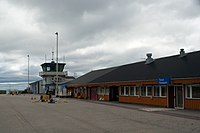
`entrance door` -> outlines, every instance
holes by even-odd
[[[170,108],[174,108],[174,86],[168,86],[168,107]]]
[[[96,88],[91,88],[91,100],[97,100],[97,92]]]
[[[174,88],[175,98],[175,102],[174,100],[175,104],[175,108],[182,108],[183,110],[184,106],[184,95],[183,86],[175,86]]]
[[[119,90],[117,86],[112,86],[110,87],[109,100],[112,101],[119,101]]]

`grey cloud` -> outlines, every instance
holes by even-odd
[[[77,57],[72,56],[73,60],[73,62],[71,62],[67,63],[67,67],[73,72],[78,72],[78,73],[82,72],[86,72],[85,73],[92,70],[96,70],[98,69],[105,68],[122,65],[124,64],[131,63],[138,61],[142,61],[145,60],[146,56],[146,53],[151,52],[152,48],[146,47],[139,47],[141,48],[130,49],[123,53],[118,54],[114,54],[108,53],[107,54],[103,53],[98,55],[98,54],[93,55],[89,55]],[[78,62],[81,60],[83,60],[83,62]],[[89,57],[86,57],[87,56]],[[91,69],[88,69],[89,68]]]

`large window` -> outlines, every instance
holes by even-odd
[[[191,86],[187,85],[189,86],[186,86],[186,90],[187,98],[192,98],[191,95],[191,89],[192,91]]]
[[[167,86],[161,86],[161,96],[166,96]]]
[[[147,91],[147,96],[152,96],[152,88],[154,87],[150,86],[148,86],[146,87]]]
[[[84,86],[82,89],[82,93],[85,94],[85,90],[86,91]]]
[[[160,86],[154,86],[154,96],[159,97],[160,95]]]
[[[200,98],[200,84],[195,84],[193,85],[188,85],[186,90],[187,92],[187,98]]]
[[[163,85],[159,86],[160,85],[155,86],[151,85],[153,86],[147,85],[149,86],[121,86],[120,89],[120,95],[125,96],[142,96],[149,97],[153,96],[158,97],[166,97],[167,91],[167,86]]]
[[[120,87],[120,95],[122,95],[123,97],[124,93],[124,87]]]
[[[128,96],[129,94],[129,86],[121,86],[120,89],[120,94],[123,96]]]
[[[127,85],[125,88],[125,95],[128,96],[129,94],[129,87]]]
[[[78,94],[78,89],[76,87],[74,90],[75,95],[77,92]]]
[[[51,71],[51,68],[49,67],[47,67],[47,72]]]
[[[136,87],[132,86],[130,88],[130,95],[133,96],[136,94],[133,92],[135,92],[135,88]]]
[[[105,95],[109,95],[109,87],[106,87],[105,94]]]
[[[163,86],[154,86],[154,91],[152,92],[154,92],[153,96],[158,97],[165,97],[167,93],[167,86],[161,85]]]
[[[83,87],[80,87],[80,93],[83,94],[84,92],[84,91]]]
[[[109,95],[109,87],[98,87],[97,90],[98,95]]]
[[[100,87],[100,94],[103,95],[104,93],[104,87]]]
[[[141,96],[146,96],[146,87],[145,86],[141,86]]]
[[[193,86],[192,87],[192,98],[200,98],[200,85],[195,85]]]
[[[103,87],[98,87],[97,90],[97,94],[99,95],[103,95]]]
[[[84,94],[87,94],[87,89],[88,88],[84,87]]]
[[[141,87],[137,86],[135,88],[135,95],[138,96],[140,95],[140,88]]]
[[[141,86],[141,96],[152,96],[153,86]],[[139,96],[138,92],[137,93]],[[139,89],[139,88],[138,87],[138,89]]]
[[[130,95],[133,96],[139,96],[139,92],[140,92],[139,86],[131,86],[130,89]]]

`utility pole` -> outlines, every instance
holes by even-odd
[[[27,88],[30,92],[29,88],[30,90],[29,85],[29,55],[27,55],[28,61],[28,83]]]
[[[58,32],[55,33],[56,37],[56,95],[58,95]]]

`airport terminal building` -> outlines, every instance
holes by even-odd
[[[160,106],[172,108],[189,109],[200,109],[200,51],[197,51],[189,53],[185,53],[184,49],[180,49],[180,54],[172,56],[155,59],[152,58],[152,54],[147,54],[147,57],[145,61],[133,63],[115,67],[104,69],[92,71],[70,82],[67,86],[68,89],[73,91],[73,96],[79,98],[94,100],[115,101],[126,103],[132,103],[150,105]]]

